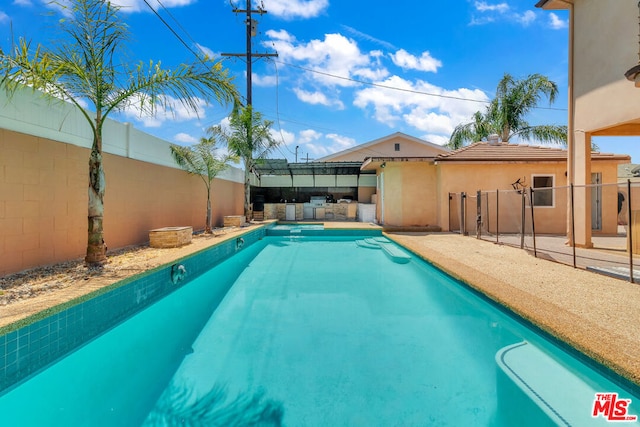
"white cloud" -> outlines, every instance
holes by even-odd
[[[335,151],[341,151],[348,148],[352,147],[356,145],[356,140],[352,138],[332,133],[325,136],[335,144],[331,146],[339,148]]]
[[[13,5],[22,6],[33,6],[33,2],[30,0],[14,0],[13,3]]]
[[[217,56],[214,51],[207,47],[203,45],[196,43],[196,48],[210,58],[214,58],[217,57]]]
[[[317,140],[323,136],[323,134],[314,130],[310,129],[308,129],[299,132],[299,142],[303,144],[308,143],[312,141]]]
[[[324,136],[324,140],[317,139],[318,143],[308,142],[304,146],[308,153],[316,158],[323,157],[346,149],[356,145],[356,140],[352,138],[337,134],[333,133]]]
[[[419,58],[409,53],[404,49],[400,49],[395,54],[391,54],[391,58],[395,65],[399,66],[404,69],[411,69],[430,72],[437,72],[438,68],[442,66],[442,62],[439,60],[432,57],[428,51],[423,52]]]
[[[504,2],[491,4],[486,1],[474,1],[474,10],[480,14],[471,17],[470,25],[481,25],[501,21],[511,21],[526,27],[536,20],[537,15],[534,11],[530,10],[520,13],[512,11],[508,3]]]
[[[536,19],[536,15],[533,11],[529,10],[521,14],[514,14],[514,17],[515,21],[520,23],[524,26],[527,26]]]
[[[449,137],[441,135],[430,134],[426,134],[421,137],[421,138],[434,144],[440,145],[443,146],[449,143]]]
[[[299,100],[309,104],[316,105],[321,105],[335,107],[339,109],[344,109],[344,104],[339,100],[332,100],[327,97],[324,93],[317,91],[313,92],[309,92],[299,88],[294,88],[294,91]]]
[[[199,139],[194,137],[191,135],[184,133],[177,133],[173,138],[174,141],[181,144],[193,144],[198,143]]]
[[[264,5],[269,14],[278,17],[289,20],[299,18],[312,18],[318,16],[328,8],[329,4],[329,0],[264,0]]]
[[[389,126],[393,126],[399,123],[404,123],[423,131],[448,137],[458,123],[467,121],[477,111],[484,109],[489,97],[482,91],[463,88],[455,90],[447,90],[433,85],[422,80],[410,81],[397,76],[392,76],[379,84],[382,85],[402,89],[402,91],[380,87],[372,87],[360,90],[356,93],[354,105],[365,110],[371,108],[373,112],[373,116],[376,120]],[[476,102],[468,100],[483,101]]]
[[[1,11],[0,12],[0,23],[8,22],[9,20],[9,16],[5,13]]]
[[[495,4],[491,5],[484,1],[475,1],[474,6],[477,10],[481,12],[485,12],[489,11],[492,12],[505,13],[509,10],[509,6],[507,3],[503,3]]]
[[[294,144],[296,140],[295,134],[282,129],[277,130],[272,128],[270,130],[272,136],[275,140],[285,144],[286,146],[290,146]],[[292,151],[294,150],[289,150]]]
[[[552,13],[549,14],[549,24],[552,29],[563,29],[568,27],[568,25],[567,21],[562,19],[556,14],[552,12]]]
[[[397,47],[390,43],[383,40],[378,39],[368,34],[359,31],[352,27],[345,25],[341,25],[348,33],[357,38],[363,39],[374,43],[384,47],[390,50],[397,50]]]
[[[323,40],[314,39],[308,42],[298,42],[295,38],[285,31],[267,31],[266,35],[270,38],[265,44],[271,46],[276,49],[282,62],[300,62],[306,67],[314,70],[316,72],[306,75],[312,80],[326,86],[341,86],[346,87],[358,84],[348,79],[354,76],[376,73],[372,63],[372,58],[367,54],[361,52],[356,42],[339,34],[326,34]]]
[[[275,75],[269,76],[263,76],[253,73],[252,74],[252,81],[253,85],[263,87],[271,87],[276,85],[277,83],[277,78]]]

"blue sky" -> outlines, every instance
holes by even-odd
[[[454,127],[485,106],[494,95],[496,84],[506,72],[519,79],[533,73],[544,74],[559,85],[560,93],[553,106],[544,101],[528,118],[531,124],[567,124],[567,82],[568,14],[564,11],[546,11],[534,8],[535,0],[482,1],[470,0],[427,1],[271,0],[253,0],[252,9],[263,5],[267,14],[253,16],[258,22],[258,33],[252,40],[254,53],[279,53],[277,58],[256,60],[253,64],[253,104],[273,125],[275,136],[284,143],[272,156],[294,161],[297,146],[298,160],[315,159],[399,131],[438,144],[446,143]],[[233,14],[233,6],[245,10],[246,0],[117,0],[131,33],[129,55],[133,61],[160,60],[165,68],[195,60],[193,52],[199,50],[218,57],[223,53],[244,53],[246,45],[244,14]],[[206,127],[224,122],[229,112],[227,107],[202,105],[198,115],[178,110],[175,115],[159,114],[154,117],[140,117],[134,110],[112,117],[118,120],[133,122],[137,128],[172,142],[189,145],[204,136]],[[9,48],[12,34],[46,45],[54,36],[53,28],[60,17],[46,0],[0,0],[0,47]],[[601,151],[632,154],[632,161],[640,162],[640,145],[635,138],[597,138]],[[224,61],[242,94],[246,96],[246,65],[243,59],[228,58]]]

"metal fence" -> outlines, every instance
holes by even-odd
[[[633,282],[640,280],[640,238],[640,182],[627,182],[615,184],[601,184],[596,182],[592,185],[536,188],[527,187],[508,190],[478,191],[474,193],[449,193],[449,227],[450,231],[497,243],[518,247],[531,252],[534,256],[613,276]],[[572,237],[575,233],[576,210],[574,202],[577,196],[586,197],[591,205],[592,248],[575,247]]]

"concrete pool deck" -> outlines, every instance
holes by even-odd
[[[623,376],[640,385],[640,285],[530,256],[525,250],[454,234],[442,233],[394,232],[386,235],[475,289],[507,307],[552,335],[564,341]],[[211,236],[195,239],[190,245],[171,249],[142,249],[154,255],[141,261],[132,259],[114,260],[114,264],[121,262],[124,268],[99,277],[85,277],[66,287],[0,307],[0,327],[4,326],[49,308],[66,302],[144,271],[189,255],[263,225],[259,223],[233,230],[219,236]],[[345,222],[325,222],[325,229],[376,229],[381,227],[367,223]]]

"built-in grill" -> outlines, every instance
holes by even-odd
[[[325,210],[326,196],[310,196],[310,202],[303,204],[303,210],[304,218],[309,219],[325,219]]]
[[[326,197],[324,196],[311,196],[310,199],[310,204],[314,207],[324,207],[326,202]]]

